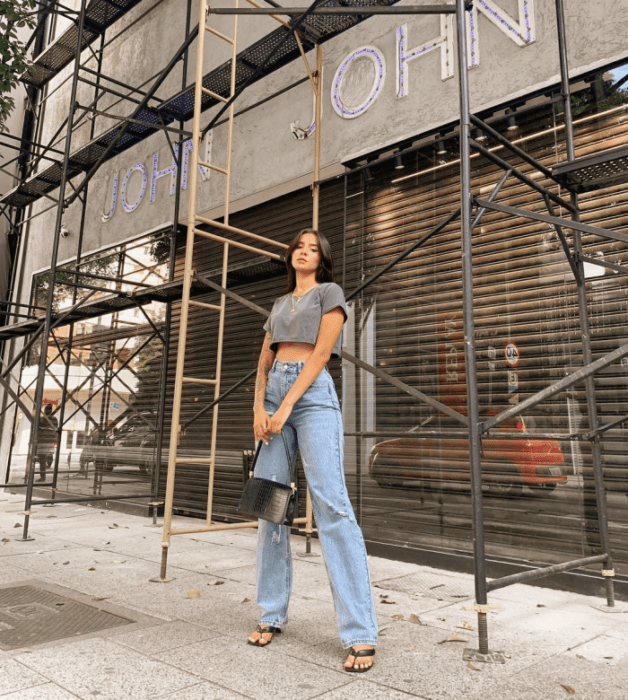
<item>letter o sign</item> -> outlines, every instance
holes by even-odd
[[[386,73],[386,66],[384,57],[374,46],[363,46],[348,55],[339,66],[334,76],[332,84],[331,99],[333,108],[339,116],[345,119],[350,119],[360,116],[373,104],[384,84]]]
[[[124,210],[129,213],[133,211],[138,207],[142,200],[146,189],[147,181],[147,174],[146,169],[143,164],[139,163],[129,168],[123,181],[121,191],[121,200]],[[133,204],[129,204],[126,198],[128,182],[132,175],[136,171],[142,173],[142,184],[140,192],[136,200]]]

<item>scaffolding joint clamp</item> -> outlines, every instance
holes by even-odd
[[[615,570],[613,569],[603,569],[601,573],[603,577],[614,577],[615,575]]]

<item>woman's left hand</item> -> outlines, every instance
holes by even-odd
[[[283,427],[292,412],[292,406],[287,406],[282,404],[278,410],[271,416],[267,429],[270,434],[277,434],[281,433]]]

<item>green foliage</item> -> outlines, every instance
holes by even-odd
[[[24,43],[18,39],[18,29],[25,27],[34,28],[36,21],[36,0],[0,0],[0,132],[4,129],[8,118],[15,105],[14,100],[9,93],[17,87],[18,79],[27,69],[29,64]]]
[[[77,279],[75,274],[61,268],[56,271],[53,304],[53,310],[57,311],[62,305],[66,305],[71,301],[75,288],[63,283],[67,282],[76,283]],[[99,258],[95,260],[81,263],[80,268],[83,272],[111,277],[115,276],[117,265],[117,259],[113,256],[103,258]],[[35,284],[34,305],[42,307],[46,307],[49,289],[50,272],[44,272],[36,277]],[[103,288],[104,293],[109,292],[104,281],[78,276],[78,284],[83,283]],[[92,291],[78,288],[77,293],[77,300],[85,296]]]

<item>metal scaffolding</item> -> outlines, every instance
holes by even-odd
[[[226,299],[232,299],[265,316],[269,313],[226,287],[230,246],[279,260],[282,256],[258,247],[258,243],[283,250],[285,245],[229,225],[232,132],[236,99],[248,85],[302,56],[315,96],[315,161],[313,171],[313,225],[317,226],[320,177],[322,43],[374,14],[449,14],[455,16],[460,107],[460,207],[347,296],[353,298],[457,218],[461,221],[461,240],[464,338],[468,414],[463,414],[344,351],[344,359],[455,419],[468,431],[473,512],[475,604],[478,620],[479,650],[465,650],[465,658],[493,662],[504,658],[488,649],[488,592],[521,581],[527,581],[593,564],[601,564],[609,608],[614,607],[613,567],[608,530],[600,435],[616,423],[601,425],[596,412],[594,374],[628,355],[628,343],[594,361],[591,350],[584,271],[584,262],[605,266],[625,274],[627,268],[583,254],[582,233],[628,242],[628,235],[580,222],[577,194],[628,180],[628,148],[615,149],[590,158],[576,159],[571,110],[563,0],[555,0],[567,161],[549,170],[471,111],[467,60],[466,13],[472,9],[472,0],[458,0],[448,5],[396,6],[393,0],[352,5],[319,0],[304,8],[262,7],[254,0],[246,0],[254,7],[210,8],[201,0],[198,25],[190,31],[191,0],[188,5],[185,39],[166,66],[146,85],[131,87],[100,72],[105,29],[139,2],[118,0],[116,13],[108,0],[82,1],[80,11],[73,16],[74,24],[55,44],[38,56],[26,82],[39,89],[62,68],[74,60],[68,116],[48,145],[35,144],[31,134],[21,141],[20,157],[29,164],[19,185],[0,199],[0,213],[12,212],[15,231],[21,231],[31,219],[21,216],[26,207],[43,196],[52,200],[56,215],[46,310],[9,303],[7,324],[0,331],[0,339],[29,338],[22,350],[5,364],[0,381],[13,402],[25,410],[19,394],[10,385],[12,371],[39,338],[42,346],[32,415],[23,540],[28,538],[28,521],[33,501],[34,462],[51,330],[75,321],[160,300],[169,305],[164,328],[151,328],[165,343],[160,404],[159,430],[163,426],[171,301],[182,301],[168,467],[160,581],[165,581],[170,535],[258,525],[254,522],[212,524],[212,504],[219,403],[254,374],[255,369],[228,390],[222,390],[220,375]],[[576,438],[591,441],[601,554],[487,581],[481,469],[482,440],[498,425],[579,382],[586,385],[589,430]],[[473,302],[472,233],[486,211],[497,211],[554,225],[577,285],[584,366],[507,410],[482,420],[479,411]],[[193,146],[185,268],[182,277],[175,280],[173,265],[168,283],[124,291],[121,286],[130,280],[109,278],[118,288],[102,298],[91,298],[103,288],[88,284],[80,269],[81,247],[73,272],[76,287],[92,291],[61,314],[54,311],[53,299],[63,212],[77,198],[85,209],[88,183],[102,163],[160,130],[166,133],[176,162],[183,156],[183,139],[191,135]],[[205,460],[177,456],[180,435],[191,421],[181,425],[182,392],[185,383],[213,385],[214,401],[191,420],[211,409],[213,413],[210,452]],[[206,525],[196,528],[172,528],[173,496],[177,464],[206,463],[209,471]],[[216,312],[219,331],[215,380],[185,375],[187,319],[190,305]],[[89,143],[72,153],[71,133],[88,114],[113,116],[97,108],[98,100],[107,93],[134,104],[129,116],[100,136],[92,133]],[[196,203],[198,165],[218,172],[226,179],[222,221],[199,216]],[[221,283],[194,272],[194,243],[197,237],[208,238],[223,244]],[[280,27],[240,53],[237,52],[237,15],[273,15]],[[486,200],[473,195],[471,184],[471,157],[473,150],[505,171]],[[227,163],[222,167],[199,158],[202,136],[217,125],[226,110],[228,114]],[[509,152],[570,193],[569,199],[559,196],[486,147],[473,135],[476,129],[496,140]],[[541,197],[548,214],[499,204],[498,196],[508,178],[515,178]],[[205,33],[232,46],[231,60],[203,76]],[[184,61],[182,91],[162,101],[155,94],[182,57]],[[206,23],[212,15],[234,15],[233,34],[228,37]],[[188,48],[198,41],[194,86],[185,85]],[[91,105],[76,105],[76,92],[79,81],[93,86],[96,94]],[[178,166],[174,224],[170,243],[172,261],[179,215],[181,167]],[[81,52],[86,46],[98,61],[98,72],[80,64]],[[220,304],[211,305],[194,299],[211,291],[220,292]],[[201,126],[201,112],[222,105],[205,128]],[[309,503],[305,517],[297,520],[311,536],[312,517]],[[64,152],[55,149],[55,138],[66,129]],[[305,53],[316,49],[316,68],[311,69]],[[73,336],[60,351],[70,361]],[[53,165],[34,172],[41,159],[50,159]],[[184,131],[184,124],[193,116],[192,133]],[[170,141],[169,133],[179,137],[178,151]],[[569,219],[556,214],[555,206],[569,213]],[[151,498],[157,502],[159,478]],[[100,38],[99,52],[90,48]],[[563,231],[573,231],[572,243]],[[83,174],[78,186],[71,181]],[[48,194],[58,189],[57,199]],[[54,11],[54,2],[44,12]]]

